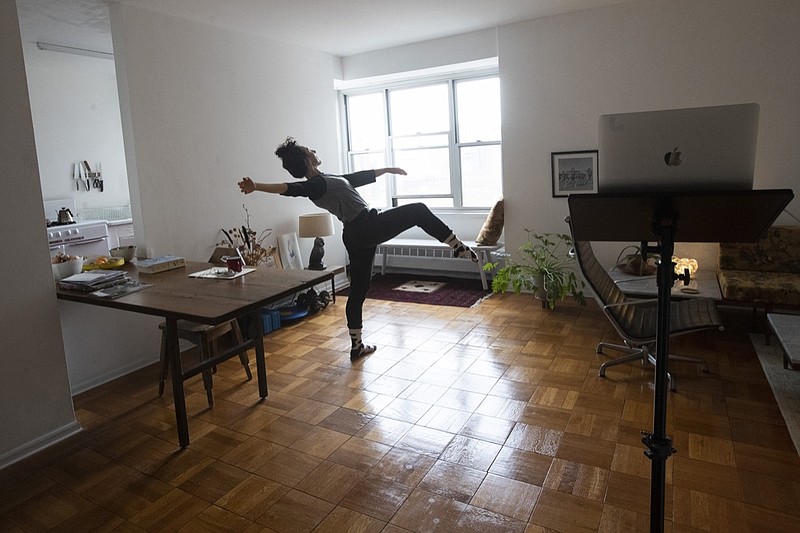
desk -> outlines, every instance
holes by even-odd
[[[189,446],[189,434],[183,381],[238,354],[243,349],[254,348],[260,398],[265,399],[268,393],[263,341],[263,326],[260,314],[262,308],[321,283],[331,280],[333,290],[334,276],[343,269],[338,267],[322,271],[260,269],[232,280],[190,278],[189,274],[210,268],[211,264],[188,262],[186,267],[155,274],[138,273],[134,262],[124,267],[132,279],[152,286],[146,289],[115,299],[98,298],[82,292],[57,289],[57,297],[64,300],[163,317],[166,321],[167,349],[170,360],[177,429],[181,448]],[[177,321],[183,319],[210,325],[215,325],[250,314],[255,327],[254,335],[242,344],[186,369],[182,367],[177,332]]]
[[[700,270],[690,281],[688,285],[684,285],[681,280],[677,280],[671,290],[671,298],[710,298],[716,301],[720,301],[722,297],[715,272]],[[627,295],[643,297],[655,297],[658,293],[658,289],[655,276],[638,276],[622,272],[618,269],[612,268],[608,273],[619,288]]]

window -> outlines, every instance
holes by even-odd
[[[407,171],[407,176],[383,176],[376,183],[363,187],[358,190],[372,206],[380,208],[422,201],[432,208],[490,208],[502,194],[500,106],[499,76],[487,75],[400,83],[378,88],[342,91],[345,113],[348,172],[370,168],[401,167]]]

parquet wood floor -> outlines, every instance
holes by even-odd
[[[349,362],[349,341],[343,321],[345,298],[311,318],[272,333],[266,338],[270,393],[265,402],[257,401],[257,383],[245,382],[238,359],[221,365],[214,378],[216,406],[209,410],[200,378],[187,384],[192,446],[179,451],[169,390],[162,399],[157,396],[158,369],[154,365],[74,398],[77,416],[85,432],[0,472],[0,532],[72,531],[403,532],[442,531],[511,532],[648,531],[650,468],[639,433],[652,428],[652,369],[635,364],[611,367],[605,380],[596,375],[604,356],[595,355],[596,342],[616,337],[593,302],[583,309],[569,301],[548,312],[529,296],[495,295],[472,310],[368,300],[365,310],[365,339],[380,346],[376,354],[355,363]],[[712,373],[703,375],[698,366],[678,363],[671,367],[679,389],[669,397],[668,425],[677,453],[667,461],[666,530],[672,531],[800,532],[800,461],[747,335],[750,315],[725,310],[727,331],[683,337],[672,342],[673,353],[699,356],[708,361]]]

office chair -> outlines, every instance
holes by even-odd
[[[603,378],[608,367],[640,360],[643,364],[648,363],[655,366],[656,360],[652,352],[656,348],[658,299],[635,299],[627,297],[595,257],[590,242],[575,240],[571,220],[567,217],[574,244],[574,252],[581,272],[593,291],[595,297],[603,312],[623,341],[623,345],[604,342],[600,342],[595,349],[598,354],[603,354],[604,349],[619,351],[624,355],[601,364],[599,375]],[[691,298],[671,301],[670,310],[670,338],[676,336],[694,332],[715,329],[720,330],[724,329],[715,302],[707,298]],[[704,372],[709,372],[706,362],[701,359],[674,355],[670,354],[668,359],[701,364]],[[668,373],[671,390],[676,391],[675,381],[672,376]]]

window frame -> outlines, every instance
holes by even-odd
[[[340,108],[341,146],[342,165],[346,172],[353,172],[353,159],[359,155],[376,154],[376,151],[364,150],[351,150],[349,128],[348,97],[381,93],[383,102],[382,111],[384,115],[384,159],[388,167],[395,166],[393,146],[395,137],[392,133],[389,99],[390,92],[394,90],[428,86],[447,83],[449,128],[447,135],[450,174],[449,178],[450,194],[431,195],[427,194],[412,195],[398,195],[394,176],[386,176],[387,207],[391,207],[410,199],[416,201],[428,198],[452,198],[453,207],[430,207],[433,211],[441,213],[487,213],[491,205],[476,207],[463,207],[461,152],[463,148],[487,146],[499,146],[502,154],[502,138],[495,140],[462,142],[458,137],[457,95],[456,86],[459,82],[493,78],[499,79],[499,67],[493,66],[462,72],[456,71],[424,76],[415,76],[404,79],[400,78],[378,83],[367,83],[337,89],[337,100]],[[397,138],[408,138],[413,136],[402,135]]]

